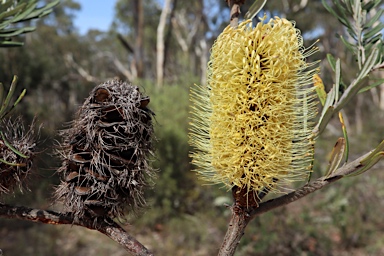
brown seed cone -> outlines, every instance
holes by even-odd
[[[21,121],[21,118],[16,118],[14,121],[10,120],[3,120],[0,125],[0,129],[2,134],[0,137],[0,194],[13,192],[17,186],[21,189],[27,185],[25,183],[32,170],[32,160],[35,155],[34,151],[36,144],[34,134],[33,125],[31,125],[29,130],[26,131]]]
[[[63,201],[66,208],[76,216],[80,218],[85,214],[96,216],[123,217],[127,210],[135,211],[145,206],[144,189],[149,186],[150,180],[154,175],[153,169],[149,166],[148,158],[152,153],[152,137],[153,131],[152,120],[153,112],[147,108],[149,98],[142,95],[137,87],[129,84],[114,80],[95,87],[78,112],[71,128],[62,132],[63,140],[59,153],[63,159],[63,164],[57,171],[63,175],[63,180],[56,190],[55,199]]]

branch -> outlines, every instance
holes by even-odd
[[[127,251],[136,256],[149,256],[154,255],[138,241],[133,237],[127,233],[124,229],[111,219],[107,218],[89,218],[85,217],[81,219],[76,219],[69,213],[60,213],[53,211],[36,209],[19,206],[13,206],[1,203],[0,204],[0,217],[12,219],[28,220],[30,221],[56,225],[65,224],[81,226],[92,230],[96,230],[104,234],[124,247]]]
[[[251,220],[257,216],[274,209],[291,203],[300,199],[342,178],[347,175],[352,175],[356,173],[364,167],[361,162],[369,156],[374,151],[370,151],[357,159],[339,168],[331,175],[327,177],[322,177],[286,195],[261,203],[257,206],[248,208],[242,207],[237,204],[232,205],[231,207],[232,214],[228,229],[218,255],[221,256],[230,256],[234,254],[247,225]]]
[[[64,56],[64,60],[65,60],[68,67],[72,67],[76,69],[79,74],[85,79],[89,82],[98,82],[98,80],[97,78],[93,76],[77,63],[75,61],[72,53],[70,53],[65,55]]]
[[[122,45],[129,53],[133,54],[134,52],[133,48],[132,47],[126,39],[119,33],[118,32],[117,37],[119,41]]]
[[[227,0],[228,5],[230,9],[230,26],[233,28],[237,28],[238,24],[238,20],[241,12],[240,10],[240,6],[244,4],[245,0]]]
[[[125,66],[112,52],[108,52],[106,51],[104,52],[98,52],[95,59],[101,59],[106,58],[110,60],[114,65],[118,72],[122,73],[128,81],[133,81],[136,79],[137,75],[137,71],[133,60],[130,65],[130,69],[126,68],[126,64]]]
[[[250,214],[253,218],[256,216],[269,211],[278,207],[289,204],[302,198],[309,194],[321,189],[326,186],[342,178],[347,175],[352,175],[362,167],[361,161],[371,154],[372,150],[357,159],[337,169],[334,174],[328,177],[322,177],[288,194],[275,199],[272,199],[260,204],[259,207],[253,209]]]

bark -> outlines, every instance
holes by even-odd
[[[26,220],[48,224],[58,225],[63,224],[75,225],[85,227],[89,229],[96,230],[106,235],[124,247],[131,255],[142,256],[154,255],[138,241],[133,237],[127,233],[124,229],[111,219],[107,218],[88,218],[76,219],[69,213],[60,213],[53,211],[29,208],[21,206],[13,206],[1,203],[0,204],[0,217],[15,219]]]
[[[234,255],[235,251],[237,247],[240,242],[240,240],[244,234],[244,230],[251,219],[249,214],[245,208],[240,207],[236,206],[232,206],[231,209],[232,213],[231,218],[226,235],[225,236],[223,243],[219,251],[218,256],[227,256]]]

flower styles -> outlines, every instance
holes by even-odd
[[[313,143],[311,139],[313,126],[311,120],[316,114],[314,89],[308,87],[317,69],[311,68],[313,64],[306,63],[305,59],[318,49],[314,47],[306,51],[299,31],[292,22],[277,17],[264,24],[260,21],[255,28],[250,28],[251,20],[241,22],[237,28],[227,27],[218,37],[211,50],[211,58],[208,64],[208,86],[196,86],[191,90],[192,112],[190,143],[195,149],[191,154],[192,162],[198,167],[197,172],[202,179],[214,183],[224,183],[226,187],[230,188],[235,186],[255,195],[264,190],[281,191],[285,184],[292,181],[304,179],[310,171],[313,157]]]

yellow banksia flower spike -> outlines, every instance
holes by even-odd
[[[266,23],[260,22],[252,29],[250,19],[241,23],[237,28],[227,27],[218,37],[211,50],[211,56],[208,66],[208,81],[206,86],[195,86],[191,89],[192,113],[190,133],[190,144],[194,149],[191,154],[192,162],[197,168],[197,172],[202,179],[211,183],[222,183],[229,188],[236,186],[254,196],[264,190],[279,192],[286,192],[286,184],[293,181],[304,180],[310,172],[313,158],[312,119],[316,114],[315,89],[311,86],[313,75],[318,72],[313,63],[306,63],[306,58],[317,51],[317,47],[304,48],[300,31],[295,28],[295,24],[285,19],[277,17]]]

